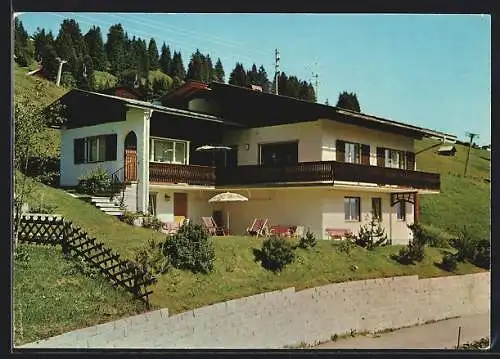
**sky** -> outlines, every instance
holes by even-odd
[[[342,14],[212,14],[126,13],[65,13],[21,13],[19,18],[30,35],[39,27],[51,30],[56,37],[63,19],[72,18],[78,22],[84,35],[92,25],[99,26],[105,38],[110,26],[120,22],[128,34],[148,40],[153,36],[159,49],[164,41],[174,51],[181,51],[186,68],[191,55],[197,49],[215,59],[220,58],[226,73],[226,82],[237,61],[243,63],[246,70],[254,63],[264,66],[270,79],[275,75],[275,48],[280,52],[280,70],[313,83],[318,79],[317,92],[318,102],[336,105],[340,91],[356,92],[362,112],[389,119],[456,135],[460,140],[465,140],[467,132],[480,134],[475,142],[482,145],[491,143],[491,19],[490,15]]]

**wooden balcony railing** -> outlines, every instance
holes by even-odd
[[[195,165],[182,165],[159,163],[150,163],[150,171],[149,178],[151,182],[168,183],[183,183],[201,185],[216,185],[220,186],[231,185],[243,185],[285,183],[314,182],[333,183],[337,181],[372,183],[383,185],[395,185],[418,189],[440,190],[440,174],[382,167],[331,161],[319,161],[317,162],[304,162],[292,165],[273,166],[245,165],[227,169]]]
[[[186,165],[150,162],[149,167],[149,179],[151,182],[166,183],[184,183],[194,185],[215,185],[215,171],[213,167],[194,165]]]

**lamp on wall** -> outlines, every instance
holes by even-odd
[[[250,145],[248,143],[245,145],[245,149],[248,150],[249,150]]]
[[[166,202],[169,202],[171,198],[169,194],[167,193],[165,193],[164,198]]]

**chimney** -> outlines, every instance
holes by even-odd
[[[263,91],[261,86],[256,85],[252,85],[249,87],[253,90],[262,92]]]

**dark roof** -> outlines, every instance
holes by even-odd
[[[65,105],[68,112],[66,114],[67,118],[66,127],[72,128],[99,124],[109,122],[125,121],[127,107],[133,107],[152,110],[164,114],[206,121],[225,125],[242,127],[241,124],[226,121],[216,116],[198,113],[191,111],[162,106],[139,100],[92,92],[77,89],[73,89],[48,106],[51,107],[58,103]],[[88,111],[82,111],[82,109],[99,109],[90,115]],[[53,124],[52,127],[60,127],[60,124]]]
[[[432,136],[454,140],[456,136],[442,132],[403,123],[379,117],[327,105],[320,104],[285,96],[267,93],[244,87],[217,82],[212,82],[210,96],[217,99],[220,106],[224,109],[221,117],[229,116],[240,119],[248,126],[253,127],[308,121],[312,121],[323,118],[370,128],[405,134],[414,137]]]
[[[120,91],[121,92],[127,92],[135,98],[135,99],[140,100],[145,100],[146,98],[146,93],[142,90],[138,88],[137,89],[129,86],[116,86],[110,88],[99,91],[99,93],[101,93],[111,95],[115,95],[121,97],[123,96],[119,96]],[[131,97],[127,97],[125,98],[129,98]]]
[[[210,91],[208,84],[202,82],[196,81],[188,81],[182,85],[170,91],[165,95],[157,99],[164,105],[176,107],[182,107],[185,105],[185,101],[194,95],[198,95]]]

